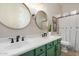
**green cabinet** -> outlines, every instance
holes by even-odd
[[[37,48],[35,48],[35,49],[25,53],[19,56],[60,56],[61,54],[61,39],[57,39],[57,40],[51,42]]]
[[[49,49],[47,51],[47,56],[55,56],[55,47],[53,47]]]
[[[54,42],[49,42],[51,43],[48,43],[46,47],[47,47],[47,51],[45,52],[47,52],[47,56],[55,56],[55,49]]]
[[[56,51],[55,55],[57,56],[60,56],[61,54],[61,39],[60,39],[56,41],[58,41],[58,42],[55,46],[55,53]]]
[[[59,43],[57,46],[56,44],[56,56],[62,55],[61,54],[61,47]]]
[[[40,47],[39,47],[35,49],[35,56],[44,55],[45,57],[45,45]]]
[[[46,47],[48,48],[46,48],[47,50],[52,48],[54,46],[53,42],[49,42],[51,43],[48,43]]]

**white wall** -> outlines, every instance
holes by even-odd
[[[20,30],[12,30],[8,28],[7,28],[1,24],[0,25],[0,38],[3,37],[10,37],[18,35],[27,36],[27,35],[31,35],[34,34],[32,35],[36,34],[40,34],[41,32],[37,27],[33,18],[32,17],[30,25],[24,29]],[[57,4],[47,4],[49,3],[45,4],[41,3],[42,4],[38,3],[40,4],[35,3],[35,5],[34,3],[29,5],[33,5],[35,6],[31,8],[32,7],[29,7],[31,11],[31,13],[36,13],[37,10],[36,9],[40,10],[40,9],[45,11],[46,12],[48,16],[48,20],[51,20],[53,15],[60,13],[59,12],[59,8]],[[37,6],[37,7],[36,8],[36,6]],[[11,16],[11,15],[10,14],[10,16]]]
[[[61,14],[70,12],[76,10],[79,12],[79,3],[62,3],[58,5],[61,6]]]

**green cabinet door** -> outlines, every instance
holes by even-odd
[[[60,56],[61,54],[61,44],[57,44],[56,47],[56,56]]]
[[[34,50],[27,52],[19,56],[34,56]]]
[[[53,47],[47,50],[47,56],[55,56],[55,47],[53,45]]]
[[[55,47],[56,50],[56,56],[60,56],[61,54],[61,39],[56,40],[58,41],[56,45],[55,44],[56,48]]]
[[[42,46],[35,49],[35,56],[38,56],[44,53],[45,56],[45,45]]]

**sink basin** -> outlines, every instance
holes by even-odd
[[[18,49],[23,47],[28,43],[26,42],[17,42],[15,43],[9,43],[11,44],[7,46],[3,49],[11,50],[14,49]]]
[[[21,48],[26,45],[27,42],[22,42],[10,43],[9,42],[7,43],[0,44],[1,48],[0,46],[0,51],[4,51],[2,52],[6,51],[9,51],[15,49],[17,49]]]
[[[9,45],[3,49],[5,49],[10,50],[20,48],[22,47],[22,44],[13,44]]]

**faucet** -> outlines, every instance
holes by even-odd
[[[15,43],[14,42],[13,38],[8,38],[11,39],[11,43]]]
[[[45,34],[43,35],[47,37],[47,33],[43,33]]]
[[[19,34],[17,37],[16,35],[16,42],[19,42],[20,36]],[[11,43],[14,43],[14,39],[12,38],[8,38],[11,39]],[[24,37],[22,37],[22,41],[24,41]]]
[[[16,42],[19,42],[20,35],[19,35],[17,36],[16,37]]]
[[[22,37],[22,41],[24,41],[24,37]]]
[[[47,33],[43,33],[42,36],[43,37],[47,37]]]
[[[16,37],[16,42],[19,42],[20,35],[19,35],[17,36]],[[24,37],[22,37],[22,41],[24,41]]]

